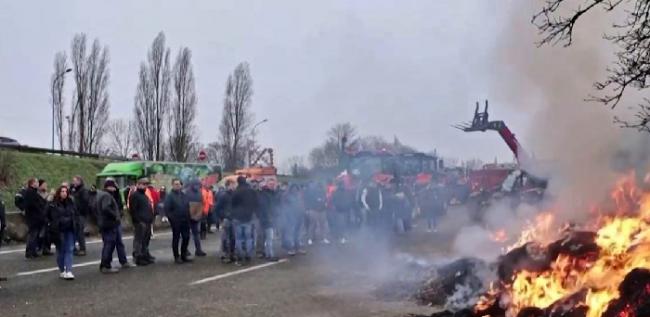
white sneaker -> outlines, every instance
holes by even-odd
[[[64,279],[69,280],[74,280],[75,278],[75,277],[72,272],[65,272],[64,275],[65,273]]]
[[[341,244],[346,244],[347,242],[348,241],[344,238],[341,238],[340,241]]]
[[[311,246],[313,243],[312,239],[308,239],[307,242],[307,244]]]
[[[60,272],[59,277],[61,279],[65,279],[66,275],[66,273],[64,272]]]
[[[323,239],[322,242],[324,244],[330,244],[330,241],[327,239]]]

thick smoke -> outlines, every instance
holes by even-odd
[[[582,18],[575,30],[573,44],[569,47],[546,45],[539,48],[535,43],[542,39],[530,18],[544,5],[541,1],[517,1],[510,9],[509,16],[493,47],[493,66],[488,77],[491,83],[490,96],[496,108],[508,107],[511,111],[525,113],[532,118],[525,131],[516,131],[525,150],[534,157],[530,162],[525,162],[524,168],[532,173],[550,179],[546,194],[553,207],[558,224],[569,222],[582,223],[588,216],[589,207],[609,198],[608,193],[618,178],[633,169],[642,180],[648,165],[648,136],[635,131],[621,129],[614,124],[613,118],[637,103],[634,97],[627,97],[616,111],[596,102],[584,101],[591,95],[600,94],[594,87],[594,82],[605,79],[607,66],[611,64],[615,47],[601,37],[616,18],[598,11]],[[445,227],[458,232],[453,243],[453,250],[461,256],[471,255],[490,260],[499,254],[500,246],[490,240],[496,229],[504,230],[510,236],[517,235],[534,217],[537,211],[533,208],[523,207],[513,210],[508,206],[496,204],[486,210],[481,225],[460,225],[467,220],[463,210],[455,211],[442,221]]]

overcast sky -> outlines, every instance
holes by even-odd
[[[221,114],[224,85],[228,74],[241,61],[249,61],[254,82],[253,108],[257,119],[269,118],[269,122],[259,128],[261,144],[274,148],[280,160],[295,155],[304,155],[323,140],[325,131],[334,123],[348,121],[356,125],[362,134],[381,135],[390,139],[397,135],[401,141],[426,151],[436,148],[443,156],[510,160],[512,156],[497,134],[467,134],[451,128],[451,124],[471,119],[474,101],[491,97],[489,78],[498,77],[491,52],[507,18],[509,4],[502,0],[498,9],[492,1],[386,1],[207,1],[93,1],[0,1],[0,135],[17,138],[21,143],[49,148],[51,133],[51,107],[49,101],[49,85],[54,54],[69,47],[75,33],[83,32],[109,46],[111,80],[109,88],[112,117],[131,118],[138,68],[156,34],[163,30],[174,55],[181,45],[192,49],[198,97],[200,140],[205,143],[215,140]],[[529,114],[513,111],[514,107],[492,103],[492,116],[502,118],[524,139]],[[72,76],[67,79],[67,104],[71,98]],[[521,29],[531,29],[531,24],[522,24]]]

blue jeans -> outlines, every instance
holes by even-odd
[[[121,225],[114,228],[107,230],[102,230],[101,232],[103,243],[102,253],[102,257],[100,267],[107,268],[111,268],[112,256],[114,251],[117,250],[119,262],[123,265],[127,263],[127,258],[124,244],[122,238],[122,231]]]
[[[73,252],[75,244],[75,231],[66,231],[61,233],[60,232],[59,242],[56,248],[57,256],[57,264],[60,272],[71,272],[72,268]]]
[[[271,226],[271,228],[268,228],[264,229],[264,253],[265,257],[270,258],[274,257],[273,241],[274,239],[274,230]]]
[[[200,225],[201,221],[190,220],[190,229],[192,236],[193,241],[194,239],[195,251],[196,252],[202,251],[200,237]]]
[[[221,245],[222,255],[227,258],[234,259],[236,242],[235,241],[235,229],[232,220],[228,219],[224,219],[222,225]]]
[[[240,260],[246,258],[251,258],[254,256],[253,241],[253,235],[252,231],[253,227],[251,222],[242,223],[244,222],[235,221],[236,246],[237,254]]]
[[[289,251],[297,251],[300,247],[300,232],[304,218],[304,214],[291,214],[287,216],[284,230],[283,239],[283,246]]]

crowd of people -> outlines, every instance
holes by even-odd
[[[440,188],[430,184],[416,191],[394,181],[387,184],[370,181],[367,185],[351,188],[340,181],[325,183],[315,181],[304,184],[276,184],[248,180],[244,177],[226,180],[223,188],[216,189],[195,179],[185,184],[179,179],[173,179],[171,191],[163,187],[156,189],[146,177],[121,191],[116,181],[110,178],[106,179],[100,188],[86,187],[82,178],[76,175],[70,183],[63,183],[50,192],[46,180],[33,178],[28,180],[25,188],[17,194],[15,203],[23,212],[28,229],[25,255],[27,259],[53,255],[51,245],[56,245],[56,259],[61,279],[74,280],[72,269],[73,256],[86,256],[86,225],[90,220],[96,223],[103,242],[100,265],[101,273],[118,273],[119,269],[112,266],[113,254],[117,253],[121,268],[151,265],[156,260],[148,250],[156,217],[169,224],[172,232],[171,246],[175,263],[181,264],[193,261],[189,248],[191,239],[194,243],[194,257],[207,256],[200,243],[211,233],[220,232],[220,255],[222,263],[232,263],[238,266],[248,265],[255,256],[270,261],[279,261],[277,250],[282,249],[287,256],[306,254],[305,245],[338,243],[347,244],[351,231],[367,226],[371,233],[382,235],[389,233],[403,234],[411,229],[413,210],[419,210],[427,221],[427,231],[435,230],[436,220],[446,209],[446,201]],[[134,233],[132,250],[133,264],[129,261],[123,239],[122,218],[128,209]],[[4,229],[6,221],[0,217],[0,228]]]

